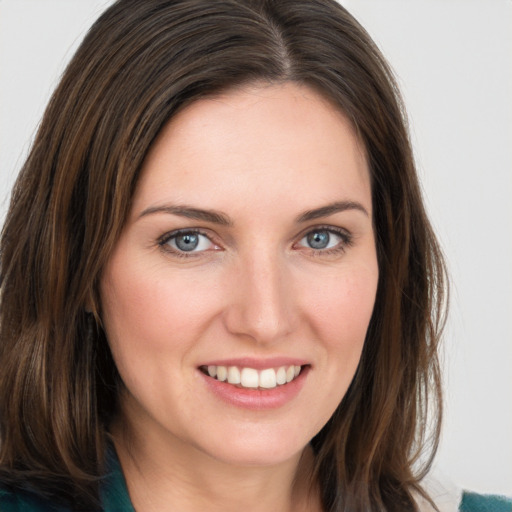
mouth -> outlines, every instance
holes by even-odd
[[[290,365],[260,369],[260,370],[249,367],[215,365],[203,365],[198,368],[202,373],[215,380],[233,385],[235,387],[243,389],[266,390],[284,386],[297,379],[308,365]]]

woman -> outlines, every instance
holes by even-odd
[[[430,464],[439,435],[440,395],[437,349],[444,308],[444,269],[440,252],[424,212],[398,94],[388,67],[363,29],[336,3],[327,1],[279,2],[120,1],[107,10],[92,28],[68,68],[48,108],[33,147],[15,188],[2,238],[1,271],[2,276],[0,414],[1,510],[180,510],[245,508],[252,510],[413,510],[428,498],[420,483]],[[426,407],[435,415],[430,432],[430,454],[420,469],[417,461],[424,447]]]

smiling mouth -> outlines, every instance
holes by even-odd
[[[293,381],[299,376],[306,365],[302,366],[292,365],[258,370],[248,367],[241,368],[236,366],[219,366],[209,365],[199,367],[201,372],[218,381],[225,382],[240,388],[253,389],[270,389],[285,385]]]

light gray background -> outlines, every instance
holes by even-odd
[[[445,337],[446,422],[437,465],[450,480],[464,487],[483,492],[512,493],[512,206],[512,0],[341,0],[343,4],[361,21],[389,59],[399,78],[409,111],[412,135],[428,208],[446,254],[452,278],[451,314]],[[22,162],[45,106],[62,70],[89,26],[111,1],[107,0],[0,0],[0,214],[3,219],[10,188]]]

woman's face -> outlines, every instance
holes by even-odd
[[[126,389],[121,396],[122,421],[142,436],[234,464],[275,464],[295,457],[328,420],[343,397],[356,371],[375,299],[378,271],[372,219],[370,178],[364,153],[348,120],[312,89],[288,83],[277,86],[248,87],[192,103],[166,125],[146,159],[127,223],[102,275],[100,288],[104,324],[113,356]]]

